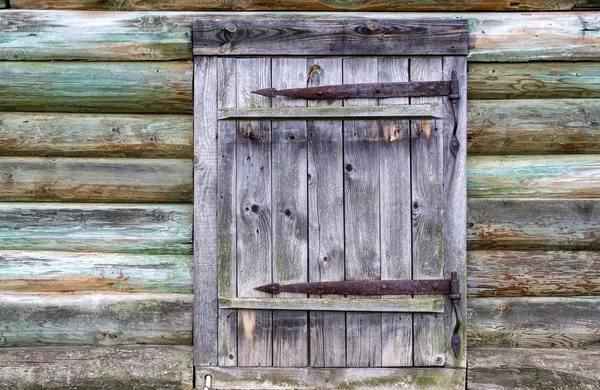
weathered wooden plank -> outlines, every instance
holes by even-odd
[[[400,313],[405,312],[440,313],[444,313],[444,300],[440,298],[419,298],[355,299],[350,298],[340,299],[304,298],[221,298],[219,302],[220,308],[245,309],[272,310],[293,310],[304,311],[308,310],[327,311],[379,312]]]
[[[126,61],[191,59],[191,22],[200,17],[207,17],[206,13],[183,12],[179,13],[151,12],[79,12],[65,11],[45,12],[10,10],[2,14],[7,23],[0,26],[0,60],[121,60]],[[543,60],[568,61],[600,60],[598,27],[600,18],[597,14],[587,12],[539,13],[403,13],[400,18],[410,20],[442,18],[447,20],[460,19],[469,19],[469,61],[518,62]],[[303,19],[344,19],[349,17],[366,20],[375,19],[398,19],[399,15],[395,13],[361,13],[332,13],[320,15],[313,13],[300,13],[295,17]],[[269,13],[254,13],[245,17],[281,18],[281,14]],[[214,13],[212,18],[240,18],[238,13]],[[443,7],[451,7],[445,1]]]
[[[218,249],[218,221],[217,212],[218,208],[217,191],[218,176],[217,113],[218,106],[217,97],[217,59],[213,57],[196,57],[194,61],[194,168],[193,176],[194,224],[193,244],[194,254],[194,366],[213,365],[218,364],[218,323],[217,319],[218,309],[218,267],[217,263]]]
[[[591,390],[597,388],[600,381],[600,351],[596,350],[566,349],[553,349],[550,353],[546,350],[519,348],[521,349],[479,348],[469,350],[468,389],[488,389],[503,390],[532,389]]]
[[[109,204],[20,203],[0,203],[0,246],[2,250],[38,251],[42,250],[88,252],[111,252],[157,254],[191,254],[192,205]]]
[[[345,271],[344,252],[343,151],[342,121],[307,121],[308,141],[308,168],[309,264],[309,278],[310,282],[344,280]],[[344,313],[326,312],[311,312],[309,316],[310,324],[310,365],[314,367],[341,367],[346,365],[346,317]],[[342,58],[320,58],[307,61],[307,86],[342,84]],[[308,105],[320,107],[342,106],[342,100],[308,101]]]
[[[30,201],[109,202],[189,203],[192,199],[192,182],[191,165],[187,159],[124,159],[70,158],[0,157],[0,170],[1,176],[0,201]]]
[[[2,320],[2,335],[0,347],[13,347],[63,345],[103,345],[148,344],[192,345],[192,314],[193,296],[189,294],[163,294],[99,293],[9,293],[5,292],[0,295],[0,312]]]
[[[600,106],[595,99],[522,99],[512,100],[470,101],[468,105],[468,154],[473,155],[519,154],[592,153],[600,153]]]
[[[162,255],[158,256],[141,254],[90,253],[13,251],[0,251],[0,290],[9,291],[47,292],[98,291],[134,292],[192,293],[192,260],[190,255]]]
[[[72,390],[85,388],[90,390],[136,388],[193,390],[193,373],[192,348],[185,346],[111,346],[71,347],[18,348],[0,348],[0,382],[6,389],[23,390],[37,388],[46,388]]]
[[[0,112],[0,155],[5,156],[97,157],[190,158],[193,152],[192,130],[193,118],[187,115],[130,115],[94,114],[34,113],[18,113]]]
[[[600,241],[598,235],[600,228],[600,200],[571,199],[567,200],[533,199],[506,200],[500,199],[473,199],[468,201],[467,244],[468,249],[556,250],[600,250]]]
[[[578,62],[576,63],[561,62],[545,63],[486,64],[482,63],[470,65],[468,77],[468,99],[521,99],[582,98],[595,98],[600,97],[600,76],[597,63]]]
[[[468,158],[468,198],[600,198],[600,155],[563,155],[541,156],[520,156],[473,156]]]
[[[596,10],[600,9],[600,4],[595,0],[578,0],[573,9],[578,10]]]
[[[522,348],[574,348],[597,349],[600,345],[600,329],[598,325],[598,313],[600,309],[600,298],[596,297],[564,298],[470,298],[468,305],[468,335],[469,347],[477,348],[483,347]]]
[[[508,297],[531,296],[600,296],[600,252],[588,251],[469,251],[468,256],[468,290],[469,296],[478,297]]]
[[[204,378],[207,374],[211,375],[213,387],[233,389],[263,388],[274,389],[315,389],[315,384],[324,389],[362,389],[366,388],[379,390],[395,388],[399,386],[417,390],[461,390],[465,388],[466,373],[465,369],[421,368],[305,368],[218,368],[214,367],[196,371],[197,386],[205,386]]]
[[[189,114],[193,112],[192,103],[192,66],[189,62],[103,63],[89,63],[85,64],[64,62],[59,63],[47,62],[0,62],[0,94],[12,98],[0,100],[0,110],[5,111],[84,112],[145,113]],[[71,37],[81,35],[81,31],[71,31]]]

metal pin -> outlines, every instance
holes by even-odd
[[[211,390],[212,379],[211,375],[206,375],[204,379],[205,379],[205,385],[203,390]]]

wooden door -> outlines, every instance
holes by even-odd
[[[196,386],[202,388],[208,377],[212,388],[244,389],[267,388],[371,388],[460,389],[465,387],[466,347],[465,331],[466,183],[466,22],[458,21],[351,20],[331,17],[265,18],[224,15],[199,20],[194,24],[195,176],[195,320],[194,329]],[[263,284],[376,279],[448,279],[451,272],[458,272],[462,298],[458,333],[463,343],[456,357],[449,345],[457,323],[450,300],[444,295],[364,297],[330,295],[312,296],[284,293],[272,296],[254,289]],[[450,80],[459,79],[458,121],[448,96],[327,99],[323,100],[262,96],[251,92],[267,88],[281,89],[344,84]]]

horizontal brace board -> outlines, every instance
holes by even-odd
[[[196,19],[210,15],[214,18],[239,18],[239,14],[232,13],[170,12],[85,12],[61,11],[45,12],[10,10],[3,13],[6,24],[0,26],[0,60],[119,60],[123,61],[192,59],[191,41],[192,23]],[[499,62],[600,60],[600,33],[596,30],[600,24],[600,15],[588,12],[561,13],[402,13],[402,19],[415,20],[440,18],[446,20],[469,19],[469,61]],[[295,14],[296,18],[311,20],[319,18],[330,19],[398,19],[398,13],[332,13],[322,16],[307,12]],[[282,18],[278,13],[253,13],[245,17]]]
[[[468,295],[472,297],[509,297],[532,296],[600,296],[600,251],[469,251],[467,255]]]
[[[37,388],[70,389],[137,389],[141,388],[193,390],[193,373],[192,348],[185,346],[110,346],[70,347],[16,348],[0,348],[0,383],[8,389],[21,390]]]
[[[326,368],[250,367],[246,368],[230,367],[196,367],[196,386],[202,388],[205,384],[205,376],[210,374],[212,381],[212,388],[243,389],[263,388],[274,389],[314,389],[316,384],[322,389],[359,389],[364,388],[375,389],[408,388],[418,390],[461,390],[465,388],[466,370],[462,369],[427,368]]]
[[[18,347],[50,345],[106,345],[149,344],[192,345],[192,326],[193,294],[172,294],[90,293],[0,293],[0,318],[2,318],[2,338],[0,338],[0,347]]]
[[[192,275],[193,263],[191,255],[163,255],[96,253],[9,251],[0,251],[0,290],[8,291],[39,292],[109,291],[122,292],[192,293],[193,289]]]
[[[60,158],[16,157],[0,157],[0,201],[30,201],[111,202],[140,203],[144,202],[159,203],[191,203],[193,194],[192,175],[192,159],[134,159]]]
[[[219,298],[219,308],[226,309],[282,310],[317,311],[349,311],[372,312],[411,312],[444,313],[444,306],[445,302],[444,298],[417,298],[383,299],[353,299],[349,298],[331,299],[309,298]]]
[[[193,155],[193,117],[189,115],[154,115],[108,114],[41,113],[21,112],[0,112],[0,155],[5,156],[92,157],[188,158]]]
[[[558,298],[469,298],[467,310],[468,316],[468,325],[467,329],[469,348],[491,347],[514,348],[581,348],[598,349],[600,345],[600,329],[598,325],[598,314],[600,310],[600,297]]]
[[[40,203],[24,203],[6,202],[0,204],[0,249],[5,250],[35,251],[44,250],[86,252],[109,252],[159,254],[191,254],[193,205],[114,204]]]
[[[443,117],[443,106],[435,104],[422,104],[418,105],[373,106],[325,107],[292,107],[270,108],[249,108],[227,109],[219,109],[218,120],[253,118],[286,120],[295,119],[354,118],[395,118],[418,119],[438,119]]]

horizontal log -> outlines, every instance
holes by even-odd
[[[8,389],[17,390],[42,389],[85,389],[92,390],[115,389],[139,389],[143,388],[179,390],[193,390],[193,373],[192,348],[184,346],[114,346],[74,347],[17,348],[0,348],[0,383]]]
[[[468,302],[468,325],[467,329],[469,348],[499,347],[506,348],[581,348],[596,349],[600,347],[600,327],[598,327],[598,314],[600,310],[600,297],[566,297],[552,298],[471,298]]]
[[[541,156],[516,156],[470,156],[467,161],[468,177],[467,186],[469,198],[595,198],[600,197],[600,155],[563,155]]]
[[[0,62],[0,95],[9,97],[0,101],[0,111],[87,112],[144,113],[166,113],[173,114],[192,113],[192,66],[189,62],[117,63],[86,63],[20,62],[16,63]],[[81,31],[72,31],[73,36],[80,35]]]
[[[468,351],[468,389],[477,389],[513,390],[518,389],[551,389],[572,390],[593,389],[597,388],[600,381],[600,350],[582,350],[554,349],[550,352],[538,349],[525,349],[475,348]]]
[[[0,155],[5,156],[92,157],[188,158],[193,155],[193,117],[189,115],[138,115],[46,113],[20,113],[0,112]]]
[[[2,337],[0,337],[0,347],[16,347],[62,345],[112,345],[145,344],[192,345],[192,326],[193,294],[166,294],[94,293],[0,293],[0,318],[2,318]]]
[[[119,60],[126,61],[191,59],[191,33],[193,21],[207,13],[195,12],[166,13],[162,12],[131,12],[125,13],[66,11],[45,12],[9,10],[2,16],[7,22],[0,26],[0,60]],[[411,19],[469,19],[469,61],[511,62],[563,60],[567,61],[600,60],[600,35],[597,30],[600,23],[600,15],[583,12],[555,13],[406,13],[402,14],[354,13],[332,13],[319,15],[307,12],[295,16],[312,20],[318,18]],[[239,13],[214,13],[214,18],[239,18]],[[253,13],[245,17],[282,17],[273,13]],[[462,0],[453,4],[465,4]],[[445,8],[449,2],[443,2]]]
[[[564,199],[560,200],[544,199],[516,199],[512,200],[496,199],[469,199],[468,204],[467,233],[467,248],[472,249],[548,250],[600,250],[600,199]]]
[[[579,296],[600,296],[600,252],[594,251],[468,251],[467,256],[467,271],[468,295],[472,297],[480,297]]]
[[[540,99],[563,98],[600,98],[600,75],[598,71],[599,63],[578,62],[574,63],[565,62],[541,63],[489,64],[480,63],[469,66],[467,89],[469,99],[481,100],[490,99],[503,99],[526,98]]]
[[[191,254],[192,205],[111,204],[18,203],[0,203],[0,250],[38,251],[42,250],[86,252],[110,252],[156,254]]]
[[[518,99],[520,100],[484,101],[470,100],[468,104],[468,155],[524,154],[589,153],[600,153],[600,105],[596,99]]]
[[[36,292],[112,291],[119,292],[189,293],[193,292],[192,278],[193,270],[193,263],[191,255],[163,255],[95,253],[8,251],[0,251],[0,290],[7,291]]]

